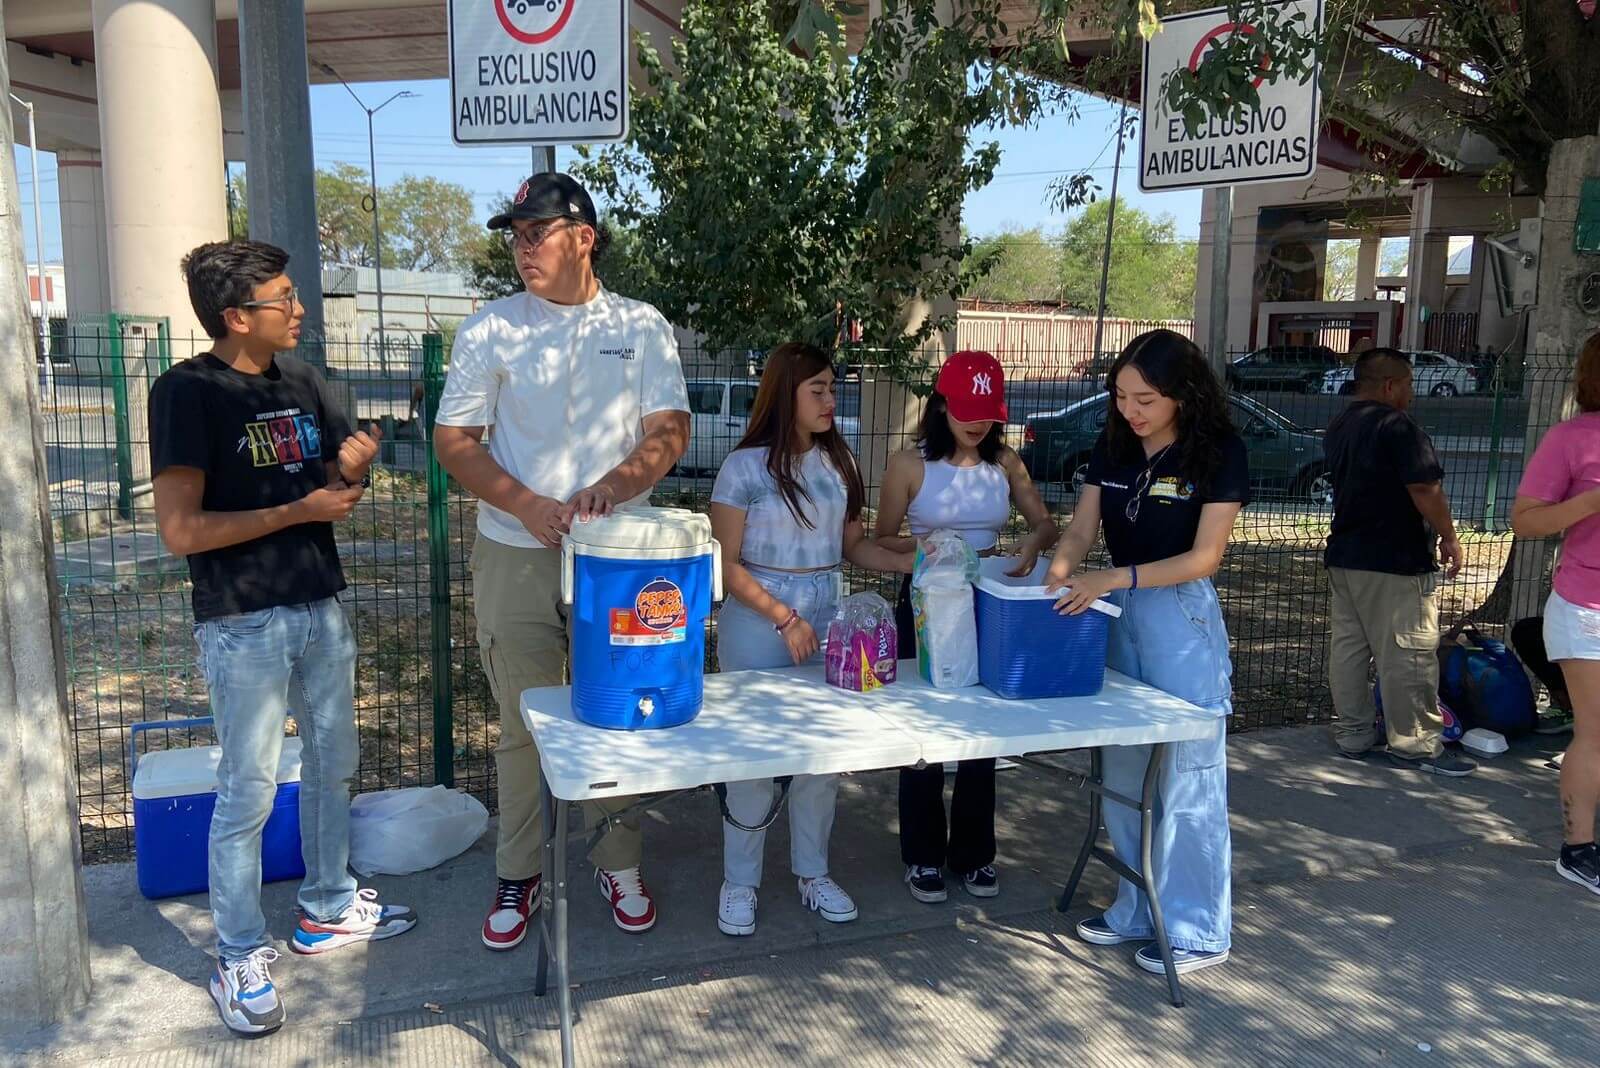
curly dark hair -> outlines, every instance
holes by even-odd
[[[1221,465],[1223,442],[1235,435],[1224,391],[1195,342],[1170,330],[1158,329],[1141,334],[1130,342],[1110,368],[1106,380],[1108,415],[1106,427],[1107,445],[1112,461],[1124,464],[1144,463],[1145,457],[1140,440],[1117,407],[1115,385],[1119,372],[1132,365],[1159,394],[1178,402],[1176,443],[1182,477],[1204,488]]]
[[[591,264],[598,264],[612,245],[613,235],[609,226],[603,221],[594,226],[595,236],[590,255]]]

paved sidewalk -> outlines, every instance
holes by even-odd
[[[862,905],[858,924],[827,926],[799,908],[786,869],[787,833],[773,832],[757,936],[729,940],[714,925],[718,832],[710,800],[689,798],[651,813],[645,868],[664,918],[656,931],[634,938],[613,928],[598,894],[580,889],[572,905],[579,1061],[588,1064],[969,1064],[1550,1065],[1594,1063],[1600,1044],[1600,901],[1554,876],[1556,775],[1542,766],[1553,746],[1524,743],[1473,779],[1457,782],[1329,757],[1326,731],[1311,729],[1248,734],[1231,743],[1236,872],[1235,958],[1226,966],[1187,977],[1188,1008],[1166,1006],[1163,981],[1133,968],[1130,948],[1094,949],[1075,940],[1069,922],[1109,899],[1111,879],[1095,870],[1070,918],[1049,908],[1086,810],[1084,797],[1020,769],[1001,774],[1002,897],[978,903],[955,889],[950,903],[931,907],[912,902],[899,882],[892,775],[852,776],[843,791],[834,845],[835,873]],[[423,925],[396,941],[306,960],[286,953],[275,970],[292,1019],[279,1035],[249,1043],[225,1034],[203,990],[209,924],[201,897],[152,904],[138,897],[126,865],[89,870],[97,999],[81,1016],[53,1030],[0,1040],[0,1059],[102,1065],[500,1065],[553,1063],[557,1053],[553,1008],[529,995],[534,947],[492,956],[475,939],[493,884],[489,849],[483,842],[448,866],[413,878],[377,880],[386,896],[419,905]],[[275,884],[267,894],[275,934],[287,935],[293,884]]]

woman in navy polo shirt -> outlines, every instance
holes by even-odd
[[[1058,545],[1048,580],[1052,588],[1066,587],[1057,608],[1066,613],[1081,613],[1099,596],[1120,604],[1124,614],[1111,627],[1107,666],[1217,714],[1214,732],[1206,739],[1177,743],[1159,782],[1159,808],[1155,830],[1156,886],[1179,973],[1226,962],[1231,943],[1231,847],[1227,808],[1225,733],[1231,706],[1231,665],[1227,636],[1212,578],[1217,570],[1237,516],[1248,499],[1249,479],[1245,446],[1230,424],[1225,396],[1195,343],[1171,331],[1157,330],[1135,337],[1109,370],[1107,425],[1092,454],[1073,519]],[[1081,939],[1099,946],[1150,940],[1154,932],[1144,893],[1124,879],[1111,909],[1076,925]],[[1151,746],[1107,747],[1102,763],[1105,786],[1126,796],[1139,796]],[[1105,826],[1119,859],[1138,867],[1140,814],[1120,804],[1103,807]],[[1112,567],[1082,571],[1081,567],[1102,528]],[[1150,943],[1136,953],[1136,963],[1148,972],[1164,972],[1160,950]]]

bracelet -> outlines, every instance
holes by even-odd
[[[1131,578],[1130,590],[1134,590],[1138,589],[1138,582],[1137,569],[1136,565],[1129,565],[1129,569]]]
[[[783,623],[774,625],[774,630],[781,634],[800,619],[797,611],[791,608],[789,616],[785,619]]]

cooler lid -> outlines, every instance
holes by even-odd
[[[215,790],[221,754],[220,745],[211,745],[160,751],[144,754],[138,760],[131,793],[136,801],[207,793]],[[284,738],[276,778],[278,784],[298,782],[300,778],[302,741],[297,735]]]
[[[976,582],[977,588],[994,597],[1012,600],[1059,600],[1061,593],[1046,590],[1046,575],[1051,561],[1047,558],[1040,558],[1031,573],[1024,576],[1012,576],[1005,573],[1016,566],[1016,557],[995,556],[979,559],[980,572]],[[1114,618],[1121,616],[1121,608],[1108,601],[1098,598],[1090,607]]]
[[[580,553],[585,546],[613,549],[665,550],[699,548],[711,544],[712,535],[709,517],[686,509],[639,506],[616,509],[611,516],[573,523],[567,538]]]

